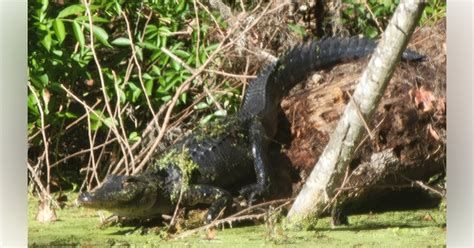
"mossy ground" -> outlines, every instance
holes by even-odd
[[[56,210],[58,221],[46,224],[37,222],[35,216],[37,209],[37,201],[30,196],[28,217],[29,223],[29,247],[175,247],[273,247],[277,246],[286,247],[444,247],[446,241],[445,212],[435,209],[428,209],[356,215],[349,216],[350,226],[330,229],[329,218],[320,219],[313,231],[285,231],[278,226],[273,235],[269,235],[269,228],[263,225],[229,228],[217,231],[215,237],[211,240],[207,240],[204,233],[199,233],[181,240],[171,241],[161,239],[159,235],[150,234],[142,235],[137,232],[133,232],[134,227],[123,227],[113,226],[100,229],[97,211],[75,207],[71,204],[63,209]],[[74,195],[70,195],[70,199],[74,199]]]

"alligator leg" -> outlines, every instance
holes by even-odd
[[[268,151],[268,140],[266,137],[266,132],[260,120],[253,120],[250,127],[249,138],[251,143],[251,147],[254,164],[256,175],[257,183],[249,185],[245,187],[240,190],[240,194],[247,198],[250,205],[256,198],[264,195],[268,190],[269,183],[268,167],[267,169],[268,161],[267,157]]]
[[[183,193],[181,201],[183,205],[192,206],[198,204],[211,204],[205,217],[206,224],[210,223],[216,218],[217,218],[221,211],[232,203],[232,197],[230,193],[220,188],[208,185],[190,185]]]
[[[339,226],[344,225],[349,225],[348,218],[346,211],[346,204],[341,202],[337,200],[336,201],[333,205],[331,211],[331,218],[332,216],[331,224],[333,228]]]

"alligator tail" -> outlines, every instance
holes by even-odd
[[[268,108],[272,108],[278,105],[283,97],[298,83],[304,80],[313,72],[320,69],[324,69],[339,63],[353,60],[371,55],[377,45],[376,41],[366,38],[352,37],[350,38],[329,38],[313,41],[295,46],[284,55],[275,63],[267,66],[260,72],[258,77],[252,81],[245,95],[243,105],[239,114],[241,118],[255,115]],[[424,59],[425,57],[407,49],[402,55],[402,59],[411,61]]]
[[[279,99],[288,93],[291,88],[308,77],[314,70],[324,69],[339,63],[353,60],[371,55],[378,44],[372,39],[355,37],[349,38],[328,38],[298,45],[282,56],[274,67],[273,71],[269,76],[270,81],[267,85],[267,93],[273,92],[275,95],[271,97],[275,99]],[[403,54],[402,59],[411,61],[424,59],[423,56],[407,49]],[[280,89],[275,91],[275,88]]]

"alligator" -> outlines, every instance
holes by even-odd
[[[316,70],[329,68],[335,64],[365,57],[371,54],[376,46],[376,42],[366,38],[352,37],[350,38],[329,38],[302,43],[293,47],[275,62],[265,66],[261,72],[250,83],[241,108],[236,114],[206,126],[199,127],[167,149],[145,170],[134,175],[109,175],[102,185],[93,191],[80,194],[77,202],[84,207],[107,210],[118,216],[143,219],[172,213],[178,203],[180,206],[191,207],[204,204],[209,207],[203,221],[209,223],[216,219],[223,210],[231,205],[234,195],[244,197],[250,204],[268,195],[270,184],[268,154],[269,144],[276,133],[281,99],[298,83],[302,81]],[[406,60],[418,60],[424,57],[407,49],[401,57]]]

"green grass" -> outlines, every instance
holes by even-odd
[[[58,218],[56,222],[46,224],[37,222],[35,218],[38,202],[30,196],[29,201],[29,247],[174,247],[297,247],[444,247],[446,242],[446,230],[442,227],[446,224],[445,212],[435,209],[428,209],[380,213],[374,214],[355,215],[348,217],[351,225],[331,230],[329,223],[329,218],[320,219],[313,231],[284,231],[280,226],[273,236],[269,238],[268,231],[265,225],[229,228],[217,231],[215,238],[207,241],[203,232],[181,240],[169,241],[161,239],[159,235],[150,234],[144,235],[133,232],[134,227],[122,227],[114,226],[100,229],[97,211],[71,206],[56,211]]]

